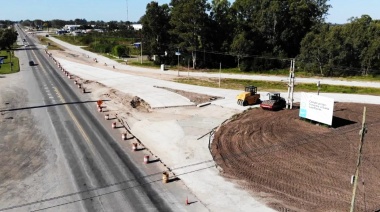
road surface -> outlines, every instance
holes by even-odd
[[[43,99],[43,104],[21,108],[10,108],[2,112],[11,112],[34,109],[43,109],[33,113],[38,117],[45,117],[40,119],[48,141],[52,147],[56,147],[55,151],[64,158],[57,157],[55,162],[66,165],[62,168],[67,170],[60,173],[66,176],[59,176],[65,181],[63,186],[58,182],[52,182],[57,189],[73,186],[67,191],[74,191],[60,196],[46,196],[42,199],[20,202],[16,205],[2,205],[0,211],[16,210],[35,211],[46,209],[53,211],[60,210],[64,211],[68,209],[78,211],[171,211],[172,206],[169,206],[160,193],[166,191],[159,191],[160,187],[152,183],[150,179],[142,177],[145,173],[135,166],[123,152],[108,129],[104,127],[97,117],[90,111],[95,101],[81,98],[78,90],[68,84],[62,76],[57,74],[57,68],[40,49],[36,48],[34,37],[27,36],[18,28],[18,34],[28,42],[26,58],[21,58],[26,65],[30,59],[37,65],[30,67],[27,89],[39,89],[37,90],[29,90],[29,98],[36,99]]]

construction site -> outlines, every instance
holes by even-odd
[[[380,209],[377,193],[380,193],[380,187],[376,177],[380,174],[380,168],[377,157],[380,146],[377,142],[380,133],[375,130],[379,127],[380,115],[380,106],[372,104],[366,104],[335,102],[331,126],[319,123],[311,120],[300,118],[300,104],[286,101],[285,96],[275,92],[260,96],[255,86],[250,85],[242,92],[236,92],[237,106],[247,109],[240,113],[231,114],[229,119],[217,128],[210,136],[210,151],[220,175],[247,191],[261,202],[277,211],[345,211],[349,209],[352,198],[352,177],[355,173],[360,142],[359,132],[362,126],[363,108],[367,107],[366,122],[368,131],[365,135],[365,141],[362,151],[362,159],[359,169],[359,179],[356,193],[355,206],[356,211],[375,211]],[[167,147],[172,145],[171,141],[173,136],[168,139],[152,138],[156,135],[164,133],[163,129],[155,134],[153,129],[159,125],[146,121],[142,124],[136,124],[132,129],[138,137],[143,139],[146,146],[154,152],[164,152]],[[138,97],[127,97],[117,94],[108,97],[114,101],[122,103],[122,107],[129,104],[141,112],[149,112],[150,116],[158,116],[166,110],[176,116],[183,113],[186,109],[160,109],[161,112],[154,111],[148,103]],[[156,86],[187,98],[192,102],[200,104],[219,97],[215,96]],[[288,98],[293,99],[294,85],[294,72],[290,71]],[[160,148],[148,140],[154,140],[161,143],[166,139],[169,143]],[[181,163],[172,161],[173,157],[166,157],[161,154],[161,159],[174,165]],[[176,135],[174,126],[165,121],[165,125],[174,127],[169,131]],[[150,130],[152,135],[143,134],[141,129]],[[175,151],[181,152],[184,144],[179,144]],[[198,114],[193,109],[187,108],[188,114]],[[107,102],[108,108],[116,107]],[[131,117],[125,116],[127,120],[131,121]],[[196,154],[194,149],[190,155]],[[116,110],[122,113],[121,108]],[[138,115],[135,110],[134,116]],[[177,171],[178,176],[182,173]],[[186,179],[185,175],[180,178]],[[249,105],[253,107],[244,108]]]
[[[380,166],[377,158],[380,147],[377,143],[380,114],[379,100],[378,96],[343,94],[320,93],[319,98],[326,97],[332,99],[333,113],[323,116],[331,119],[331,124],[326,124],[302,117],[302,94],[294,89],[294,66],[291,67],[289,77],[285,76],[284,84],[290,84],[288,93],[272,91],[268,93],[260,90],[254,85],[247,85],[240,90],[206,87],[182,84],[173,82],[179,73],[168,70],[164,72],[124,65],[57,40],[49,38],[65,47],[65,51],[45,51],[45,55],[56,68],[53,76],[62,78],[70,88],[81,96],[91,112],[110,133],[118,138],[117,143],[122,151],[143,167],[148,174],[140,178],[152,178],[156,183],[166,180],[162,187],[175,193],[164,193],[171,205],[187,211],[347,211],[350,207],[355,186],[355,211],[376,211],[380,209],[378,198]],[[61,156],[59,151],[53,151],[55,138],[43,138],[44,129],[36,130],[29,123],[43,122],[45,116],[35,116],[42,119],[32,119],[31,112],[41,112],[42,110],[22,110],[21,112],[9,111],[3,113],[7,128],[1,129],[3,133],[19,130],[28,142],[14,142],[14,137],[6,136],[6,147],[18,153],[13,156],[4,154],[1,167],[4,172],[1,203],[9,209],[16,208],[20,201],[27,199],[29,203],[27,211],[64,205],[67,210],[75,210],[81,198],[71,194],[86,190],[72,188],[68,178],[63,177],[64,169],[58,166],[51,168]],[[7,76],[7,83],[2,84],[4,91],[0,101],[15,108],[41,108],[40,101],[24,102],[27,91],[18,89],[11,93],[8,86],[21,85],[29,80],[28,75]],[[103,195],[112,190],[112,186],[124,181],[116,180],[92,187]],[[360,143],[364,107],[366,106],[364,142]],[[63,108],[64,101],[57,98],[54,107]],[[211,74],[203,76],[194,72],[193,77],[216,77]],[[112,199],[121,195],[118,191],[111,196],[103,196]],[[39,206],[39,201],[47,196],[51,197]],[[19,169],[14,169],[13,164],[21,164]],[[360,82],[348,82],[360,87]],[[23,193],[19,198],[15,198],[15,193]],[[33,157],[30,161],[30,155],[42,155]],[[308,79],[298,78],[297,82]],[[24,189],[28,185],[34,185],[28,189]],[[186,78],[189,74],[180,73]],[[36,71],[38,75],[45,71]],[[70,196],[70,200],[61,197]],[[46,155],[40,154],[46,150]],[[358,155],[361,159],[358,165]]]
[[[289,78],[288,101],[281,97],[279,93],[268,93],[269,99],[262,102],[255,86],[247,86],[244,92],[237,96],[237,103],[244,106],[260,103],[261,109],[256,107],[234,116],[218,128],[212,138],[212,151],[213,159],[220,168],[222,175],[233,180],[237,180],[239,185],[265,200],[270,207],[279,211],[347,211],[350,207],[351,211],[378,211],[380,207],[377,195],[380,191],[377,177],[380,173],[378,154],[380,147],[378,140],[380,134],[377,130],[380,124],[380,107],[376,105],[336,102],[332,99],[323,97],[312,95],[309,100],[302,96],[301,101],[293,106],[294,78],[294,62],[292,61]],[[325,110],[331,110],[330,114],[321,112],[316,119],[304,118],[306,114],[305,104],[319,112]],[[318,97],[331,102],[330,109],[324,101],[316,104]],[[324,124],[316,120],[330,119],[331,123]]]
[[[268,200],[269,206],[280,211],[347,211],[350,207],[352,192],[351,176],[355,174],[360,137],[359,132],[361,128],[363,115],[363,107],[367,108],[366,120],[368,131],[365,135],[362,153],[362,161],[359,169],[360,177],[357,190],[355,207],[357,211],[376,211],[380,209],[380,204],[378,200],[380,189],[378,178],[380,171],[378,152],[380,151],[379,139],[380,135],[378,129],[380,125],[380,107],[376,105],[345,103],[335,103],[333,122],[331,127],[316,124],[299,118],[299,109],[283,110],[275,112],[258,109],[249,110],[234,117],[224,124],[216,131],[212,145],[213,158],[221,168],[223,176],[239,181],[239,185]]]

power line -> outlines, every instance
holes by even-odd
[[[251,58],[266,59],[271,60],[290,61],[297,58],[275,57],[277,56],[266,56],[258,55],[252,54],[254,55],[246,54],[239,54],[228,52],[223,52],[208,50],[194,50],[195,52],[212,54],[219,55],[232,56],[234,57]],[[344,69],[345,69],[344,72],[347,73],[356,73],[361,72],[364,70],[363,69],[355,67],[347,66],[336,65],[328,66],[339,70]],[[367,72],[370,73],[376,71],[380,71],[380,70],[376,69],[371,69]],[[297,59],[297,61],[306,62],[303,60]]]
[[[222,52],[206,50],[194,50],[195,52],[204,53],[220,55],[231,56],[237,57],[239,56],[245,58],[256,58],[263,59],[278,60],[289,61],[295,58],[287,58],[281,57],[267,56],[257,55],[241,54],[241,55],[239,54],[227,52]]]
[[[238,158],[238,157],[250,155],[256,153],[256,155],[250,157],[260,157],[275,152],[302,146],[310,143],[314,143],[316,141],[312,138],[302,138],[304,139],[294,140],[290,141],[279,144],[261,148],[253,148],[248,151],[241,152],[232,154],[228,154],[224,156],[220,155],[220,156],[214,158],[214,160],[208,160],[179,167],[169,168],[170,171],[180,170],[186,168],[209,163],[213,162],[229,160]],[[42,200],[16,205],[10,207],[4,208],[0,208],[0,211],[4,211],[47,202],[79,194],[98,190],[135,181],[138,179],[142,179],[162,174],[162,172],[159,172],[148,175],[138,177],[134,179],[130,179],[86,190],[71,193]],[[118,192],[137,187],[160,181],[161,180],[156,180],[131,187],[129,187],[106,193],[94,196],[73,201],[50,207],[36,210],[36,211],[48,209],[81,201],[90,199],[96,197]],[[342,132],[335,132],[327,133],[324,135],[320,135],[320,138],[326,138],[337,135],[335,134],[343,135],[358,130],[356,129],[349,129]],[[203,168],[196,169],[192,171],[186,172],[179,174],[175,174],[175,176],[180,176],[214,167],[216,165],[212,164],[214,165]],[[330,158],[326,158],[325,160],[330,160]],[[376,122],[380,121],[380,120],[376,120]]]
[[[127,14],[127,22],[129,22],[129,9],[128,0],[126,0],[126,4]]]

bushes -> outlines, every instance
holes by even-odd
[[[112,53],[120,58],[121,57],[125,55],[129,55],[129,48],[128,48],[124,45],[117,45],[113,47],[113,49]]]
[[[269,57],[265,58],[260,58],[256,57],[258,58],[245,58],[241,61],[240,65],[240,69],[243,73],[244,72],[267,73],[272,71],[273,70],[281,70],[289,68],[290,64],[289,60],[273,59]]]

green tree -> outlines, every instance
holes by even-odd
[[[58,29],[59,29],[63,28],[66,24],[66,21],[58,19],[54,19],[52,20],[51,21],[51,27]]]
[[[116,55],[120,58],[121,56],[129,54],[129,52],[126,46],[122,45],[117,45],[115,46],[114,46],[113,50],[113,54]]]
[[[108,27],[109,32],[110,31],[114,31],[119,29],[117,21],[111,21],[107,23]]]
[[[230,45],[232,41],[233,35],[233,31],[234,25],[230,10],[231,4],[228,0],[211,0],[211,9],[209,17],[209,22],[206,28],[209,31],[205,33],[205,41],[206,45],[204,47],[216,52],[230,52]],[[235,61],[230,62],[225,60],[225,56],[217,54],[218,55],[210,55],[207,61],[209,63],[213,63],[212,59],[215,60],[219,60],[214,62],[224,61],[224,66],[235,63]]]
[[[11,47],[17,40],[18,33],[12,29],[4,29],[0,30],[0,49],[11,49]]]
[[[142,34],[144,39],[144,43],[145,45],[144,50],[150,55],[164,55],[164,52],[168,50],[168,48],[170,41],[170,36],[168,32],[170,30],[170,26],[169,22],[170,18],[170,10],[168,5],[166,4],[159,6],[157,2],[152,2],[147,5],[145,14],[140,20],[143,26]],[[159,61],[156,62],[161,63],[162,57]]]
[[[235,36],[239,36],[244,31],[248,36],[248,38],[255,38],[253,49],[260,54],[271,54],[275,56],[294,57],[299,53],[301,41],[308,32],[315,26],[323,22],[328,9],[327,0],[282,0],[278,1],[264,0],[259,1],[241,0],[236,0],[232,6],[232,10],[235,15],[237,26]]]
[[[49,21],[45,21],[43,25],[43,27],[47,29],[48,33],[49,32],[49,28],[51,28],[51,22]]]
[[[318,69],[321,75],[329,75],[333,76],[348,75],[368,75],[372,69],[379,69],[380,33],[380,25],[377,21],[373,21],[370,16],[364,15],[360,18],[352,18],[350,23],[342,25],[330,25],[326,24],[314,30],[306,35],[301,44],[301,52],[299,56],[301,67],[312,72]]]
[[[42,29],[43,23],[44,23],[43,20],[39,19],[35,19],[33,22],[35,27],[36,27],[37,31],[38,30]]]
[[[209,17],[207,13],[210,9],[210,5],[208,4],[206,0],[194,0],[190,1],[186,0],[172,0],[170,4],[172,7],[170,22],[172,29],[169,33],[175,38],[175,43],[171,48],[178,48],[183,49],[191,53],[192,57],[193,67],[195,69],[197,61],[197,51],[200,49],[205,47],[207,35],[205,34],[210,31],[207,28],[209,21]]]
[[[254,45],[251,39],[247,38],[247,36],[246,32],[240,32],[242,33],[238,34],[235,36],[231,45],[231,51],[237,56],[238,64],[239,69],[240,67],[240,61],[244,56]],[[249,71],[246,69],[242,71]],[[248,68],[249,70],[249,67],[245,67]]]

